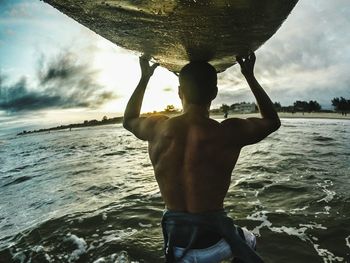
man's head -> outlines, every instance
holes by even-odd
[[[209,104],[215,98],[217,94],[217,76],[215,68],[206,62],[190,62],[181,69],[179,76],[179,80],[180,84],[179,91],[180,97],[181,99],[185,98],[186,102],[192,104],[205,105]]]

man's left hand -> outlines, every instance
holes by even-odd
[[[149,60],[145,57],[147,56],[142,56],[139,58],[140,68],[141,66],[142,77],[145,78],[149,78],[153,75],[154,71],[159,65],[158,63],[154,63],[153,65],[150,65]]]

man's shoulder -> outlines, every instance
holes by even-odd
[[[153,114],[148,114],[142,115],[143,118],[148,120],[151,121],[162,121],[170,119],[168,118],[170,117],[164,114],[156,113],[151,113]]]
[[[220,123],[223,128],[239,127],[248,121],[246,119],[238,118],[229,118],[224,120]]]
[[[235,139],[239,139],[245,132],[244,131],[246,128],[249,121],[247,119],[237,118],[228,118],[230,119],[226,119],[220,123],[220,126],[223,137],[228,138],[230,139],[228,140],[232,140],[233,137],[235,137]]]

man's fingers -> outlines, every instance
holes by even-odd
[[[140,65],[144,66],[148,66],[149,68],[149,64],[150,56],[146,54],[143,54],[143,55],[139,57],[139,59]]]
[[[152,70],[155,70],[159,65],[159,63],[154,63],[151,67]]]
[[[255,56],[254,52],[251,52],[249,55],[249,60],[250,60],[254,61],[256,57]]]
[[[139,62],[141,66],[143,66],[147,64],[148,66],[148,60],[142,56],[140,57],[139,58]]]
[[[149,61],[150,60],[150,56],[147,54],[142,54],[140,57],[140,59],[143,59]]]
[[[242,57],[238,56],[236,56],[236,60],[242,67],[243,61]]]
[[[151,65],[150,65],[149,61],[150,63],[150,58],[152,57],[148,56],[150,55],[144,54],[143,55],[139,57],[140,64],[144,65],[145,66],[147,65],[153,72],[159,65],[159,63],[155,63]]]

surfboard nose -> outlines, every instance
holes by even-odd
[[[275,33],[282,24],[296,4],[298,0],[152,0],[141,0],[137,1],[125,0],[94,1],[86,0],[43,0],[46,2],[103,37],[120,46],[138,53],[145,53],[151,56],[162,66],[177,73],[188,61],[199,60],[209,61],[219,73],[234,64],[236,55],[243,55],[251,50],[255,51]]]

